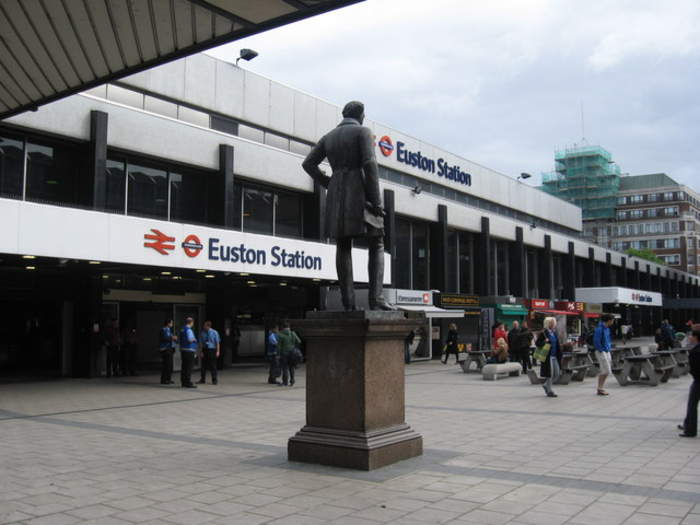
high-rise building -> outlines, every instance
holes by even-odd
[[[609,241],[611,224],[615,218],[616,197],[620,183],[620,168],[612,159],[611,153],[597,145],[585,145],[555,151],[555,171],[543,174],[542,190],[578,206],[582,209],[583,227],[583,236],[589,241],[606,247]]]
[[[698,237],[700,233],[700,196],[690,188],[677,182],[663,173],[621,177],[617,200],[616,224],[612,229],[611,248],[620,251],[631,249],[650,249],[669,266],[690,273],[698,273],[699,266]]]

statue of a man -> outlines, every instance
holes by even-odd
[[[343,119],[338,126],[320,139],[303,162],[303,168],[312,178],[328,190],[326,203],[325,224],[325,236],[336,240],[336,266],[343,305],[346,311],[356,310],[351,252],[353,238],[366,237],[369,247],[369,305],[371,310],[391,310],[395,309],[383,298],[384,249],[383,242],[384,214],[378,179],[378,169],[374,151],[372,131],[362,125],[364,118],[364,105],[357,101],[350,101],[343,109]],[[332,176],[328,177],[318,166],[327,157],[332,169]]]

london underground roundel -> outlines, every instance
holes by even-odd
[[[394,149],[393,143],[390,137],[385,135],[379,141],[378,145],[382,155],[386,157],[390,156]]]
[[[189,234],[184,240],[182,244],[182,248],[187,256],[192,258],[197,256],[203,250],[203,245],[198,237],[193,234]]]

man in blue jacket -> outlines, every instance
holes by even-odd
[[[604,314],[595,330],[593,340],[596,356],[599,366],[600,371],[598,376],[597,395],[606,396],[610,394],[604,389],[604,385],[607,378],[611,373],[611,357],[610,352],[612,348],[612,343],[610,329],[614,322],[614,317],[609,314]]]
[[[198,388],[192,383],[191,376],[197,350],[197,340],[194,334],[193,328],[194,320],[190,317],[185,318],[185,324],[181,330],[179,336],[181,363],[181,387],[186,388]]]
[[[218,331],[212,328],[212,322],[208,320],[204,322],[204,328],[200,335],[200,341],[202,346],[200,354],[202,358],[202,364],[200,370],[200,379],[199,384],[205,384],[206,380],[206,371],[209,370],[211,375],[213,385],[218,384],[217,367],[217,361],[220,355],[220,344],[221,340]]]

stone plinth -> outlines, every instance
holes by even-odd
[[[402,312],[359,311],[355,312],[310,312],[306,319],[293,322],[294,329],[306,340],[306,425],[288,441],[288,460],[366,470],[370,470],[422,454],[422,438],[405,423],[404,339],[411,329],[416,327],[421,321],[406,319]]]

